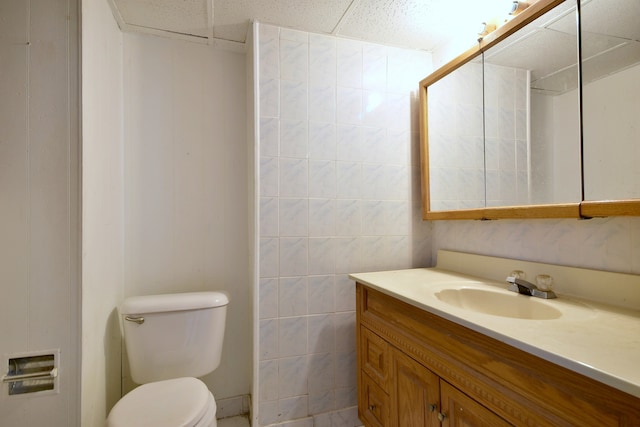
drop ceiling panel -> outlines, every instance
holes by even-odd
[[[543,22],[544,17],[539,18],[540,22],[539,26],[573,35],[577,35],[577,13],[574,1],[568,1],[553,9],[552,13],[552,18],[547,20],[547,22]],[[539,22],[537,20],[533,22]]]
[[[115,7],[120,16],[121,21],[127,25],[203,37],[208,37],[211,33],[211,25],[212,25],[210,0],[114,0]]]
[[[596,33],[586,33],[582,32],[582,41],[581,45],[582,51],[582,59],[585,60],[621,46],[629,42],[628,40]]]
[[[298,29],[309,32],[331,34],[334,30],[351,4],[353,0],[280,0],[276,1],[236,0],[214,0],[214,37],[239,42],[244,42],[249,24],[252,19],[263,23]]]
[[[604,34],[625,39],[640,41],[640,23],[638,19],[640,16],[640,0],[616,0],[615,2],[599,0],[593,0],[581,7],[582,26],[582,30],[586,32]]]
[[[546,76],[565,68],[569,67],[577,62],[577,44],[575,38],[568,34],[545,29],[539,29],[504,49],[500,45],[500,50],[495,52],[490,48],[485,55],[486,61],[493,64],[530,70],[532,71],[532,80]],[[544,55],[532,55],[531,52],[544,52]],[[553,45],[553,49],[548,48]]]
[[[452,0],[382,0],[374,1],[362,0],[355,3],[353,10],[345,18],[338,35],[353,38],[380,43],[420,49],[431,50],[442,45],[451,39],[451,22],[447,16],[451,16],[451,6]],[[480,17],[475,17],[473,28],[478,27],[481,21]],[[452,19],[464,18],[464,13]]]

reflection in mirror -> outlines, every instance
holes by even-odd
[[[478,56],[431,85],[428,90],[428,130],[430,210],[435,211],[481,208],[485,206],[483,126],[483,95],[482,80],[483,74],[481,56]]]
[[[486,51],[484,56],[485,86],[485,126],[487,207],[580,202],[581,198],[579,107],[576,26],[576,2],[566,1]]]
[[[583,89],[583,140],[585,200],[640,199],[640,6],[640,0],[582,0],[581,5],[582,67]]]

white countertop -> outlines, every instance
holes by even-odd
[[[559,293],[558,298],[551,300],[536,299],[556,308],[563,313],[559,318],[544,320],[534,320],[505,317],[482,313],[454,306],[442,301],[436,297],[436,293],[445,289],[466,287],[481,288],[504,293],[517,298],[533,298],[507,291],[507,283],[489,280],[436,268],[430,269],[415,269],[352,274],[350,278],[417,307],[489,336],[640,398],[640,311],[565,297]]]

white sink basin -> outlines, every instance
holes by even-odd
[[[548,320],[560,318],[563,314],[562,312],[544,300],[532,297],[520,295],[516,293],[508,292],[501,292],[485,289],[461,287],[462,288],[446,289],[434,294],[441,301],[456,307],[476,312],[498,316],[521,319],[542,320]]]

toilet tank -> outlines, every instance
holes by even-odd
[[[221,292],[194,292],[184,293],[141,296],[127,298],[120,307],[127,355],[132,380],[139,384],[181,377],[200,377],[216,369],[220,364],[225,327],[227,305],[229,301],[228,294]]]

